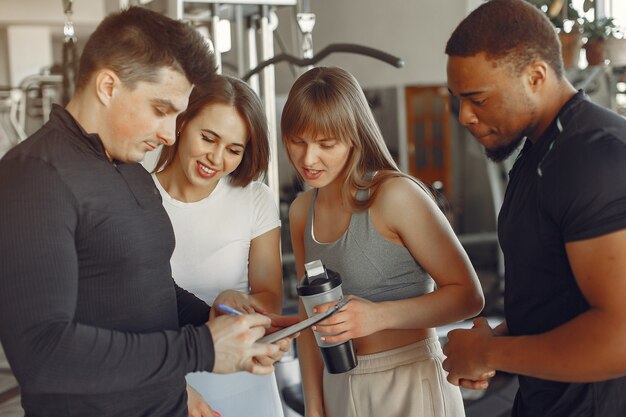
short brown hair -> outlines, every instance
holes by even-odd
[[[497,60],[510,65],[514,72],[519,73],[534,61],[538,59],[544,60],[552,68],[559,78],[563,77],[564,71],[560,43],[554,27],[546,16],[534,6],[523,0],[492,0],[483,4],[470,13],[456,28],[447,42],[445,53],[450,56],[468,57],[481,53],[485,53],[489,59]]]
[[[248,138],[242,160],[237,169],[230,174],[232,184],[236,186],[246,186],[252,181],[262,176],[267,170],[269,162],[269,145],[267,120],[260,100],[254,91],[242,80],[230,76],[216,75],[209,84],[196,86],[191,93],[187,109],[177,117],[176,130],[178,136],[186,123],[196,117],[203,108],[212,104],[219,103],[233,106],[245,122]],[[156,166],[153,172],[158,172],[171,164],[177,152],[179,140],[172,145],[163,148]]]
[[[109,15],[99,25],[89,38],[81,55],[77,79],[77,90],[84,89],[95,72],[104,68],[109,68],[115,72],[122,82],[132,89],[138,81],[157,82],[159,71],[164,67],[169,67],[183,73],[191,84],[206,84],[216,73],[215,59],[206,40],[191,26],[142,7],[131,7],[126,10]]]

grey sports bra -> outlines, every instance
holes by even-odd
[[[376,302],[411,298],[433,291],[434,283],[432,279],[422,268],[404,246],[392,243],[380,235],[370,220],[369,210],[352,214],[349,226],[345,232],[337,241],[329,243],[318,243],[314,235],[314,206],[318,190],[315,188],[311,204],[304,235],[305,263],[320,259],[326,267],[340,274],[343,282],[342,289],[344,294],[352,294]],[[357,193],[357,199],[367,196],[368,190],[362,190]]]

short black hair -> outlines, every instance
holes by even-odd
[[[131,7],[125,10],[107,16],[90,36],[81,55],[77,81],[77,90],[83,89],[96,71],[109,67],[129,88],[133,88],[138,81],[155,82],[162,67],[170,67],[182,73],[193,84],[207,84],[216,73],[215,57],[208,43],[199,32],[187,23],[175,20],[143,7]]]
[[[447,42],[445,53],[450,56],[470,57],[480,53],[485,53],[489,59],[500,61],[511,66],[516,73],[520,72],[534,61],[538,59],[544,60],[555,72],[559,78],[563,78],[564,70],[561,52],[561,46],[555,28],[544,13],[526,1],[520,0],[490,0],[472,11],[456,28]]]

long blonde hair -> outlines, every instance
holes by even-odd
[[[297,79],[290,91],[281,116],[281,135],[286,148],[288,140],[308,132],[314,135],[320,134],[336,138],[352,147],[345,168],[345,176],[342,188],[342,195],[345,202],[354,209],[359,210],[367,209],[373,202],[379,186],[385,179],[393,177],[406,177],[415,181],[428,192],[427,188],[420,182],[399,170],[387,147],[362,90],[355,77],[343,69],[335,67],[316,67],[306,72]],[[357,201],[351,190],[370,189],[370,196],[366,199]],[[372,178],[373,173],[377,174]]]

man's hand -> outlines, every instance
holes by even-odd
[[[207,404],[202,396],[195,390],[189,385],[187,385],[187,393],[188,417],[221,417],[221,414],[214,410]]]
[[[461,329],[453,330],[448,333],[448,340],[443,349],[444,354],[448,357],[443,361],[443,368],[449,372],[447,379],[452,384],[471,389],[486,389],[488,386],[488,379],[495,375],[495,370],[489,368],[487,364],[486,350],[489,340],[495,336],[490,326],[485,318],[476,318],[472,329]]]
[[[490,379],[496,375],[496,371],[490,371],[490,372],[483,374],[480,379],[476,380],[463,379],[463,378],[459,379],[459,386],[467,389],[476,390],[484,390],[488,388]]]
[[[281,359],[283,355],[291,349],[292,345],[292,340],[296,338],[300,333],[295,334],[284,338],[272,343],[280,348],[275,355],[262,357],[255,357],[255,360],[262,364],[273,363]],[[298,316],[283,316],[270,313],[266,315],[271,319],[271,327],[266,330],[265,335],[273,333],[283,328],[288,327],[299,322],[302,319]]]
[[[215,364],[212,373],[225,374],[241,371],[247,371],[254,374],[264,375],[273,372],[273,361],[266,361],[260,362],[254,357],[269,357],[278,360],[283,356],[279,346],[271,344],[254,343],[265,334],[265,329],[270,327],[271,322],[270,318],[259,314],[247,314],[239,316],[221,316],[214,318],[207,323],[213,339],[215,355]]]

